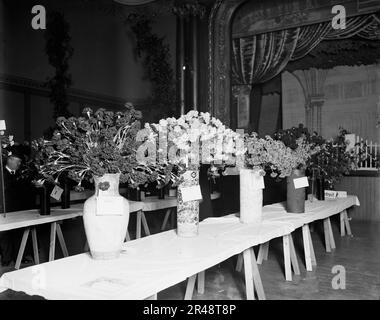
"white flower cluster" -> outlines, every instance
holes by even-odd
[[[174,117],[160,120],[158,124],[146,124],[145,129],[149,131],[146,135],[149,142],[159,143],[158,153],[167,153],[169,157],[168,161],[173,164],[177,164],[182,163],[188,165],[189,163],[194,164],[223,164],[227,162],[231,164],[236,162],[235,157],[245,153],[244,146],[243,135],[232,130],[223,125],[221,121],[213,117],[208,113],[195,111],[191,111],[177,119]]]

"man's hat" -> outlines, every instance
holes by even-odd
[[[25,160],[25,156],[23,152],[22,153],[22,148],[19,146],[14,145],[12,146],[8,146],[10,147],[6,148],[7,156],[10,157],[14,157],[18,158],[23,161]]]

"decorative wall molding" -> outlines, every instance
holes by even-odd
[[[232,38],[231,33],[232,19],[235,12],[240,5],[241,5],[248,0],[218,0],[215,4],[210,17],[209,32],[213,37],[213,41],[210,42],[210,49],[209,51],[211,56],[210,61],[210,90],[209,95],[210,107],[209,105],[210,112],[228,126],[230,126],[231,118],[231,79],[230,75],[231,69],[231,44]]]
[[[126,102],[131,102],[138,108],[150,103],[146,100],[126,99],[110,96],[73,88],[68,90],[68,98],[70,102],[74,102],[82,104],[100,106],[122,108]],[[38,96],[49,97],[50,92],[45,82],[35,80],[6,74],[0,73],[0,89]]]

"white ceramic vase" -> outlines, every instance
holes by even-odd
[[[263,195],[263,189],[260,185],[259,181],[264,178],[260,174],[260,170],[245,169],[241,169],[240,172],[240,223],[261,223],[262,219]]]
[[[119,182],[120,174],[106,174],[101,177],[94,177],[95,183],[95,194],[87,200],[84,205],[84,213],[83,217],[86,236],[92,257],[99,260],[115,259],[119,257],[126,235],[129,219],[129,204],[127,200],[119,194]]]

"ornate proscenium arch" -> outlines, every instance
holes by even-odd
[[[231,71],[231,27],[233,19],[233,15],[240,6],[248,0],[217,0],[211,12],[209,24],[209,99],[209,108],[211,113],[216,117],[222,121],[225,125],[230,126],[230,121],[231,81],[230,73]]]
[[[233,39],[251,39],[260,34],[270,34],[272,40],[264,40],[270,42],[274,39],[279,39],[278,32],[288,33],[288,37],[280,36],[289,44],[293,43],[299,46],[293,46],[288,50],[280,41],[273,52],[272,57],[267,64],[263,64],[265,70],[276,65],[272,65],[272,60],[280,62],[276,72],[271,72],[263,78],[255,79],[256,83],[264,82],[280,72],[284,66],[283,62],[302,58],[311,49],[323,40],[342,39],[356,35],[369,39],[377,39],[378,35],[377,31],[379,27],[378,18],[380,7],[379,2],[364,0],[269,0],[265,1],[257,0],[216,0],[211,12],[209,22],[209,109],[212,114],[234,130],[236,110],[232,110],[232,70],[231,66],[233,53],[232,44]],[[346,30],[336,31],[331,25],[333,15],[331,9],[334,5],[344,3],[346,10],[347,18],[352,18]],[[243,23],[237,30],[232,30],[233,25],[236,14]],[[288,59],[273,59],[279,56],[283,58],[286,51],[289,55]],[[300,34],[291,34],[296,28],[300,29]],[[250,85],[255,84],[243,82],[239,84]],[[315,28],[323,33],[312,32]],[[239,47],[239,42],[237,48],[239,52],[244,52]],[[292,47],[296,54],[291,53]],[[245,48],[249,51],[249,44]],[[269,58],[269,51],[265,56]],[[263,73],[261,68],[259,74]]]

